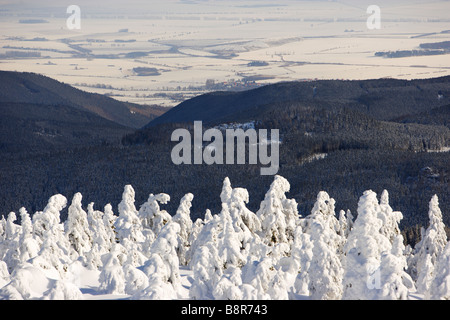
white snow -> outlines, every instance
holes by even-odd
[[[186,300],[225,299],[238,300],[283,299],[368,299],[405,299],[414,300],[450,298],[450,246],[445,235],[437,195],[431,199],[429,210],[430,226],[422,232],[422,240],[414,249],[405,247],[398,227],[403,215],[389,206],[389,194],[385,190],[378,201],[376,193],[370,190],[363,193],[358,204],[358,216],[354,222],[350,211],[335,213],[335,200],[323,191],[319,192],[311,214],[303,218],[298,214],[296,201],[285,196],[290,190],[289,181],[276,175],[257,212],[248,209],[249,195],[245,188],[233,188],[229,179],[225,177],[220,198],[223,210],[213,215],[208,209],[204,218],[193,222],[189,216],[194,195],[188,192],[182,199],[174,217],[159,207],[171,200],[168,194],[149,195],[149,199],[137,211],[132,186],[126,185],[115,216],[111,205],[105,206],[104,211],[95,210],[92,202],[84,210],[82,204],[82,194],[76,193],[72,200],[67,221],[60,221],[60,211],[69,203],[63,195],[52,196],[44,210],[36,213],[31,217],[23,207],[20,211],[21,225],[15,223],[17,216],[13,213],[0,220],[0,300],[28,299],[58,300],[75,299],[97,300],[140,299]]]

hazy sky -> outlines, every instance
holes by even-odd
[[[376,5],[387,8],[420,4],[426,5],[438,2],[442,2],[445,7],[450,1],[399,0],[344,0],[340,1],[318,0],[303,1],[295,0],[270,1],[262,0],[190,0],[100,0],[95,1],[87,0],[65,0],[61,1],[49,0],[0,0],[0,4],[3,10],[24,10],[31,9],[44,11],[45,9],[59,7],[66,7],[72,4],[91,10],[95,10],[95,13],[106,12],[128,13],[157,12],[182,12],[188,8],[192,10],[210,11],[223,9],[229,7],[249,7],[253,6],[264,9],[268,12],[272,11],[274,6],[300,6],[313,3],[316,3],[318,8],[325,8],[330,5],[330,2],[337,2],[352,7],[366,8],[370,5]],[[448,15],[448,11],[443,13]]]

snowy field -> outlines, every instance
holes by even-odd
[[[258,85],[286,81],[322,79],[367,79],[388,77],[405,79],[438,77],[450,74],[449,55],[417,56],[392,59],[374,56],[376,52],[418,49],[420,44],[450,41],[449,22],[450,3],[443,1],[428,2],[416,1],[378,1],[381,11],[381,30],[367,29],[367,8],[370,3],[363,1],[284,1],[280,2],[258,1],[206,1],[199,2],[154,1],[148,6],[136,0],[125,5],[111,1],[102,10],[85,0],[77,1],[81,9],[81,29],[69,30],[66,25],[66,7],[56,6],[49,1],[29,2],[6,5],[0,15],[0,69],[40,73],[88,91],[110,95],[118,99],[132,102],[173,106],[184,100],[208,91],[204,84],[209,78],[229,89],[237,81],[256,80]],[[148,76],[139,75],[133,70],[144,67],[157,69],[159,74]],[[38,53],[39,57],[1,57],[9,52],[23,54]],[[19,21],[34,17],[44,19],[46,23],[26,24]],[[259,65],[251,65],[255,61],[264,63]]]
[[[204,219],[190,220],[190,209],[194,194],[187,193],[181,200],[176,214],[172,216],[160,207],[171,200],[168,194],[150,194],[148,200],[137,209],[132,186],[126,185],[115,216],[111,205],[106,205],[103,211],[96,210],[93,203],[83,207],[81,193],[76,193],[70,204],[61,194],[51,197],[46,208],[30,217],[25,208],[20,209],[21,224],[17,224],[15,212],[0,221],[0,298],[6,300],[36,299],[55,300],[208,300],[399,300],[450,299],[450,246],[447,241],[437,196],[431,199],[429,209],[430,226],[422,232],[422,240],[413,248],[405,247],[399,227],[403,214],[390,208],[388,191],[384,191],[379,198],[373,191],[367,190],[359,200],[356,220],[350,211],[335,213],[335,201],[325,192],[320,192],[310,215],[303,217],[299,216],[296,201],[285,196],[290,190],[289,181],[276,175],[257,212],[250,211],[246,206],[249,201],[247,189],[233,188],[229,179],[225,178],[220,196],[222,211],[214,215],[207,209]],[[68,219],[60,222],[60,213],[68,204]]]

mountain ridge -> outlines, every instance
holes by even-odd
[[[75,108],[93,113],[124,126],[132,128],[139,128],[158,116],[168,110],[164,108],[156,106],[145,106],[126,102],[122,102],[100,94],[86,92],[46,76],[34,73],[26,72],[0,71],[0,103],[19,103],[49,105],[63,105],[75,107]]]
[[[397,118],[420,113],[450,103],[450,76],[420,80],[379,79],[369,80],[320,80],[308,82],[283,82],[241,92],[214,92],[201,95],[181,103],[162,115],[149,122],[144,128],[166,123],[192,122],[199,119],[207,123],[211,123],[230,120],[237,114],[247,113],[249,118],[253,112],[257,113],[259,109],[269,105],[301,102],[307,104],[332,104],[336,107],[347,107],[366,114],[376,119],[392,121]]]

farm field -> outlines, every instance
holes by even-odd
[[[29,71],[45,75],[87,91],[109,95],[119,100],[145,104],[173,106],[185,100],[206,92],[216,90],[242,90],[282,81],[306,81],[316,79],[370,79],[387,77],[405,79],[438,77],[450,74],[449,52],[431,56],[425,55],[390,58],[374,55],[378,52],[418,50],[423,43],[436,43],[450,40],[448,10],[442,10],[442,6],[450,8],[449,2],[398,2],[394,5],[380,0],[382,29],[372,30],[367,27],[367,5],[362,2],[285,1],[275,4],[265,1],[171,2],[153,1],[145,7],[140,1],[132,1],[126,5],[111,2],[111,12],[97,8],[86,1],[78,1],[81,12],[81,29],[68,29],[66,8],[42,1],[39,7],[31,2],[26,6],[16,7],[14,3],[6,3],[0,14],[0,70]],[[36,21],[26,20],[36,17],[42,20]]]

